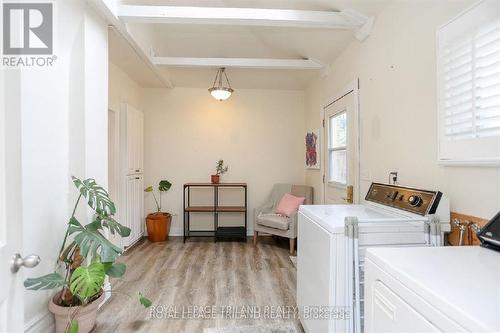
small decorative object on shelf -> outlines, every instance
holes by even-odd
[[[104,285],[107,277],[118,278],[125,274],[126,264],[117,261],[121,253],[121,249],[117,247],[106,238],[106,233],[123,237],[129,237],[131,230],[114,219],[116,209],[107,192],[104,188],[98,185],[94,179],[87,179],[83,180],[73,177],[72,181],[79,193],[73,211],[68,221],[64,238],[58,254],[54,271],[46,275],[35,278],[29,278],[24,281],[24,286],[29,290],[45,290],[58,288],[59,290],[49,301],[49,311],[53,313],[55,318],[55,333],[88,333],[95,330],[95,325],[98,307],[104,300],[105,295]],[[95,212],[88,223],[82,219],[77,220],[77,209],[80,203],[85,203]],[[134,291],[138,296],[138,301],[147,308],[152,302],[141,294]],[[119,290],[120,294],[127,294]]]
[[[224,166],[224,162],[223,160],[219,160],[216,165],[216,173],[215,175],[211,175],[211,180],[212,184],[218,184],[220,181],[220,176],[228,171],[228,166]]]
[[[161,197],[162,192],[166,192],[170,189],[172,185],[169,181],[165,180],[161,180],[158,185],[159,197],[159,202],[155,195],[153,186],[148,186],[144,191],[148,193],[152,193],[153,197],[157,210],[157,212],[148,214],[146,218],[146,223],[148,238],[151,242],[158,242],[165,241],[167,238],[170,230],[171,222],[172,217],[170,213],[165,212],[161,212],[161,206],[162,202]]]

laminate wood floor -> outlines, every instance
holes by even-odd
[[[288,241],[276,241],[269,237],[260,237],[258,245],[254,247],[250,239],[246,242],[234,242],[226,241],[214,243],[211,239],[190,239],[184,244],[181,238],[171,237],[166,243],[151,243],[145,240],[122,256],[121,261],[127,264],[127,271],[123,278],[111,280],[115,292],[99,311],[97,321],[97,332],[143,332],[202,333],[204,328],[265,324],[274,325],[288,323],[293,324],[299,333],[304,332],[293,311],[296,306],[296,270],[289,259],[288,248]],[[187,319],[181,317],[192,316],[199,318],[198,314],[193,315],[194,307],[214,307],[203,309],[217,312],[216,316],[206,312],[204,317],[209,319]],[[153,307],[146,310],[138,301],[138,291],[152,299]],[[230,311],[224,306],[231,306],[239,310],[239,314]]]

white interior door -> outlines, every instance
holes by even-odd
[[[23,298],[22,271],[11,272],[11,261],[14,254],[22,251],[22,239],[21,188],[21,119],[19,99],[20,91],[20,74],[16,71],[10,71],[0,70],[0,282],[2,286],[0,290],[0,332],[24,332],[23,321]]]
[[[357,202],[359,194],[358,187],[359,159],[358,102],[357,85],[357,81],[324,108],[324,136],[325,140],[324,149],[325,162],[324,175],[324,204],[344,204]]]

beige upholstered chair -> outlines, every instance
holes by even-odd
[[[279,202],[286,192],[298,197],[305,197],[305,204],[313,204],[313,188],[309,186],[285,184],[275,184],[270,195],[264,204],[260,207],[254,209],[254,244],[257,243],[259,232],[289,238],[290,246],[290,254],[294,254],[295,250],[295,241],[297,237],[297,213],[290,217],[281,216],[274,213]]]

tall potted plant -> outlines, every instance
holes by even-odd
[[[215,175],[211,175],[211,182],[214,184],[218,184],[220,181],[220,176],[228,171],[228,166],[224,166],[224,162],[223,160],[219,160],[216,164],[216,173]]]
[[[167,239],[170,229],[172,216],[170,213],[161,211],[162,199],[162,193],[166,192],[170,189],[172,185],[169,181],[165,180],[161,180],[158,185],[159,197],[159,202],[157,199],[156,195],[155,195],[153,186],[148,186],[144,191],[152,194],[157,210],[155,213],[151,213],[147,215],[146,219],[146,223],[148,238],[151,242],[159,242],[164,241]]]
[[[55,267],[52,273],[36,278],[25,279],[24,286],[30,290],[43,290],[59,288],[60,289],[49,302],[49,310],[55,315],[56,333],[87,333],[94,330],[98,307],[104,298],[104,288],[105,277],[120,277],[126,272],[126,264],[116,262],[122,251],[110,242],[102,233],[105,229],[112,234],[117,234],[122,237],[128,237],[131,230],[117,222],[113,217],[116,213],[116,209],[106,190],[97,184],[94,179],[81,180],[72,176],[73,183],[79,192],[72,214],[68,222],[64,239],[60,248]],[[89,207],[93,209],[95,213],[90,222],[84,225],[76,217],[76,212],[82,197],[86,200]],[[139,293],[139,301],[146,307],[151,306],[151,301]]]

